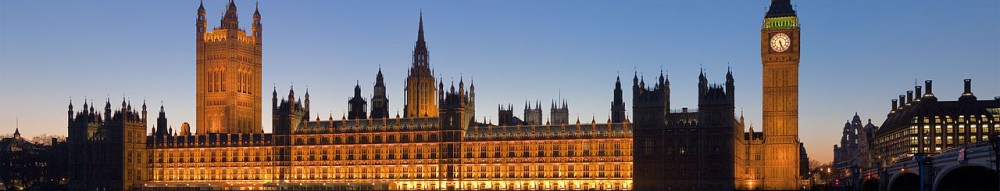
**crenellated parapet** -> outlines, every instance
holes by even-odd
[[[735,101],[734,91],[735,87],[734,83],[734,79],[731,71],[727,71],[727,77],[725,83],[721,84],[709,84],[706,76],[703,71],[699,76],[699,105],[718,105],[733,104]]]
[[[217,147],[236,147],[259,146],[268,146],[273,145],[272,140],[272,134],[216,134],[212,134],[182,135],[167,135],[160,141],[155,142],[147,141],[147,147],[150,149],[173,148],[194,148]],[[147,140],[155,140],[155,136],[148,136]]]
[[[69,106],[68,117],[68,136],[70,166],[79,167],[70,169],[70,190],[92,190],[99,189],[122,190],[140,184],[150,177],[145,168],[145,155],[147,112],[145,103],[140,107],[133,108],[127,100],[123,98],[121,107],[113,110],[109,99],[106,103],[104,113],[100,114],[94,110],[93,103],[87,104],[86,100],[82,110],[78,112],[74,111],[72,102]],[[107,173],[109,172],[124,172],[124,173]],[[109,174],[113,177],[108,178]]]
[[[475,104],[474,91],[474,85],[470,85],[470,91],[466,92],[464,85],[464,80],[460,80],[457,91],[453,83],[449,91],[443,91],[443,84],[439,83],[439,87],[442,89],[437,93],[440,95],[439,106],[439,120],[441,120],[442,129],[464,130],[468,128],[473,121]]]
[[[439,130],[439,121],[437,117],[407,118],[397,118],[359,119],[323,120],[319,120],[304,122],[302,126],[294,131],[295,134],[318,134],[341,133],[374,133],[393,132],[416,131],[424,131]]]
[[[632,138],[632,132],[628,121],[620,123],[597,123],[593,121],[588,124],[583,124],[579,123],[573,124],[545,125],[521,125],[501,126],[489,124],[481,124],[469,128],[464,134],[465,140],[474,141],[522,140],[545,140],[568,139],[586,139],[609,138]]]
[[[272,130],[277,134],[287,134],[295,131],[306,121],[308,121],[309,108],[308,91],[306,93],[305,106],[301,100],[295,98],[294,88],[290,88],[287,98],[282,98],[279,103],[277,96],[277,92],[275,88],[272,93]]]
[[[89,104],[85,102],[82,110],[76,112],[73,107],[71,102],[69,106],[68,117],[68,126],[71,136],[79,140],[91,140],[96,141],[105,140],[110,133],[113,133],[108,131],[114,130],[121,131],[124,125],[144,128],[146,123],[145,111],[146,107],[144,102],[141,111],[137,111],[132,108],[130,103],[123,99],[120,109],[112,110],[110,100],[107,101],[103,115],[93,109],[93,103]]]

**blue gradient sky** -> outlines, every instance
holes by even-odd
[[[402,109],[403,85],[416,35],[418,10],[423,9],[432,66],[446,82],[474,78],[477,89],[477,119],[496,118],[496,104],[513,103],[519,117],[525,100],[541,100],[548,116],[549,102],[560,95],[569,100],[571,118],[607,120],[615,76],[620,73],[627,88],[635,68],[651,80],[662,66],[672,80],[673,107],[696,107],[696,88],[698,68],[703,65],[711,83],[722,83],[727,66],[733,67],[737,88],[737,112],[742,111],[750,123],[760,130],[761,74],[759,30],[768,1],[702,1],[458,1],[261,1],[264,31],[263,82],[266,93],[276,84],[280,94],[285,96],[292,82],[299,93],[309,86],[314,110],[325,119],[332,113],[338,119],[347,111],[346,103],[356,80],[363,84],[364,95],[370,95],[375,73],[380,65],[386,77],[392,114]],[[197,1],[1,1],[0,12],[0,134],[10,134],[18,117],[21,131],[26,137],[42,134],[66,135],[66,107],[70,97],[79,109],[85,96],[101,106],[109,95],[116,106],[125,94],[136,108],[145,98],[152,109],[165,104],[171,126],[195,119],[195,22]],[[943,100],[957,100],[963,78],[973,78],[973,91],[983,100],[1000,94],[1000,2],[994,0],[970,1],[795,1],[802,26],[802,49],[800,75],[800,137],[812,158],[825,162],[832,160],[832,145],[839,143],[842,124],[856,112],[880,125],[893,98],[914,86],[914,80],[935,79],[935,93]],[[225,0],[205,1],[211,27],[218,26]],[[254,1],[238,1],[242,27],[249,29]],[[631,92],[625,91],[626,102],[631,105]],[[270,120],[265,121],[265,131],[270,132]],[[270,115],[270,108],[264,108],[265,119]]]

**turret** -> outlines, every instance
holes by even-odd
[[[700,96],[705,94],[708,88],[707,78],[706,77],[704,73],[704,71],[701,71],[699,75],[699,81],[698,85],[699,89],[699,94]]]
[[[111,107],[110,100],[109,97],[106,101],[105,109],[104,113],[104,117],[105,117],[104,121],[110,121],[111,113]]]
[[[552,124],[561,124],[568,123],[569,121],[568,109],[568,105],[567,101],[564,99],[559,101],[553,100],[552,106],[550,109],[550,118],[549,122]]]
[[[662,85],[663,93],[662,97],[664,101],[665,108],[669,110],[670,106],[670,96],[671,92],[670,87],[669,76],[664,74],[664,73],[661,69],[661,81]]]
[[[278,103],[276,88],[277,87],[273,87],[272,98],[272,113],[276,111],[277,111],[278,107],[277,105]]]
[[[127,111],[128,105],[127,107],[126,99],[124,96],[121,104],[121,108],[120,109],[123,114]]]
[[[620,123],[624,120],[625,112],[625,105],[623,99],[623,93],[621,87],[620,77],[616,77],[615,88],[613,92],[613,100],[611,106],[611,121],[614,123]]]
[[[147,110],[146,104],[144,99],[143,102],[141,110],[142,114],[142,121],[146,121],[147,117],[147,112],[146,108]]]
[[[68,123],[72,123],[73,119],[73,109],[72,100],[69,101],[67,116],[68,116]]]
[[[731,70],[730,68],[727,72],[726,79],[726,88],[727,98],[730,102],[731,103],[735,103],[735,81]]]
[[[164,107],[161,102],[161,107],[158,115],[156,127],[158,127],[159,128],[154,131],[154,134],[160,137],[161,137],[167,134],[167,128],[168,124],[167,123],[167,119],[165,115],[165,111]]]
[[[349,109],[348,119],[367,119],[367,112],[365,111],[367,102],[364,99],[361,94],[361,89],[359,83],[354,87],[354,96],[349,101]]]
[[[442,129],[447,130],[464,130],[468,128],[470,123],[473,121],[474,111],[471,107],[471,103],[467,95],[463,95],[455,91],[454,83],[448,93],[444,94],[442,101],[438,105],[440,106],[439,111],[439,118]]]
[[[502,105],[498,105],[498,126],[509,126],[516,125],[514,118],[513,113],[512,105],[508,105],[505,109]]]
[[[305,116],[309,116],[310,114],[310,97],[309,90],[310,89],[306,88],[304,104],[304,106],[305,112],[304,110]]]
[[[202,41],[204,36],[203,34],[206,32],[207,24],[205,8],[204,9],[203,3],[200,3],[198,10],[196,22],[196,37],[198,41]]]
[[[288,98],[288,103],[291,105],[295,105],[294,91],[294,87],[292,86],[289,91]]]
[[[459,87],[459,95],[464,95],[462,96],[466,95],[466,93],[464,89],[464,79],[462,78],[460,78]]]
[[[634,74],[633,83],[633,92],[638,91],[640,86],[639,85],[639,79],[637,74],[637,70]]]
[[[376,76],[375,84],[373,88],[374,93],[371,99],[372,103],[371,110],[371,118],[388,118],[388,103],[389,101],[386,94],[386,89],[381,69],[380,67]]]
[[[261,21],[260,23],[261,17],[259,11],[259,3],[258,1],[255,5],[255,11],[253,15],[253,20],[252,31],[255,41],[256,44],[261,44],[262,30],[262,26]]]
[[[238,15],[236,6],[233,0],[230,0],[221,22],[220,28],[224,29],[237,30],[239,29],[238,22]]]

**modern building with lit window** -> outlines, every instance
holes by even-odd
[[[887,118],[874,134],[873,161],[884,165],[891,164],[896,160],[916,154],[935,155],[950,148],[963,146],[979,142],[988,141],[991,136],[1000,133],[1000,96],[993,99],[978,100],[971,90],[971,79],[964,79],[964,90],[956,101],[940,101],[933,91],[932,81],[928,79],[923,87],[927,92],[922,93],[921,86],[916,86],[913,91],[908,91],[897,99],[892,99],[892,106]]]

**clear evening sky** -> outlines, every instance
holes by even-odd
[[[631,105],[631,79],[635,70],[650,80],[663,69],[672,81],[672,109],[695,108],[698,68],[703,67],[711,83],[723,83],[727,67],[732,67],[736,80],[737,108],[758,131],[761,125],[761,89],[760,28],[768,0],[714,1],[261,1],[263,32],[264,131],[270,132],[270,93],[274,84],[283,97],[293,82],[298,96],[310,88],[313,116],[341,118],[346,112],[347,101],[357,80],[362,84],[364,96],[370,96],[376,72],[381,65],[388,87],[391,116],[403,108],[403,85],[417,33],[418,13],[422,8],[432,67],[447,84],[464,76],[467,84],[474,78],[477,92],[477,120],[485,117],[495,122],[498,104],[513,104],[517,116],[521,116],[525,100],[541,100],[548,119],[549,102],[561,96],[569,101],[571,119],[607,121],[615,76],[621,74],[627,104]],[[70,98],[78,110],[86,97],[102,110],[106,97],[117,107],[126,95],[137,108],[146,100],[152,119],[163,101],[171,124],[176,130],[183,121],[195,121],[195,21],[198,1],[1,1],[0,12],[0,134],[11,134],[19,117],[21,133],[28,137],[43,134],[66,135],[66,111]],[[956,1],[851,1],[794,1],[802,25],[800,83],[800,137],[812,159],[827,162],[832,160],[832,146],[839,143],[843,124],[856,113],[880,126],[890,106],[890,100],[912,88],[915,80],[934,79],[934,93],[942,100],[956,100],[962,91],[962,79],[973,78],[973,91],[981,100],[1000,95],[1000,0]],[[205,1],[210,27],[218,26],[226,0]],[[255,1],[237,1],[242,27],[249,30]]]

